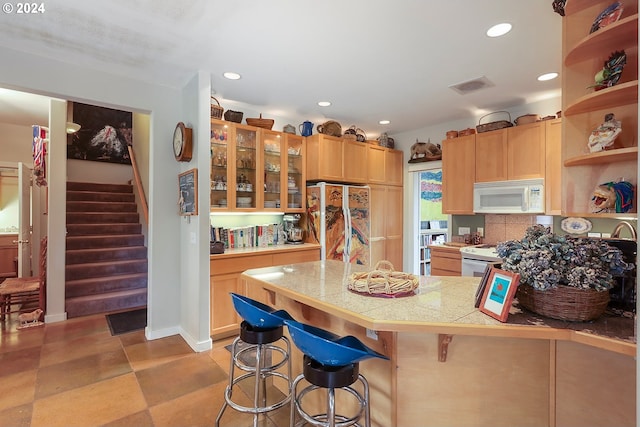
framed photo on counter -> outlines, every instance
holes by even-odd
[[[491,267],[482,296],[479,308],[480,311],[502,322],[506,321],[512,304],[519,281],[520,276],[519,274]]]

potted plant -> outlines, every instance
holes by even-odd
[[[503,260],[502,269],[520,274],[520,284],[516,295],[521,306],[544,316],[565,320],[580,321],[592,320],[603,314],[609,301],[609,291],[615,284],[615,277],[634,267],[624,261],[622,252],[617,248],[611,246],[601,239],[555,235],[549,228],[538,224],[528,228],[523,239],[502,242],[497,245],[497,253]]]

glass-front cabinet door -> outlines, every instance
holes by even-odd
[[[223,122],[212,119],[211,124],[210,146],[211,164],[211,174],[210,178],[211,182],[211,210],[226,209],[230,206],[228,194],[230,176],[228,172],[229,170],[228,166],[230,153],[229,150],[229,139],[233,133],[233,129]]]
[[[290,212],[303,212],[304,208],[306,187],[305,176],[305,164],[304,160],[305,150],[305,141],[303,137],[291,134],[284,134],[286,142],[286,169],[287,203],[285,211]]]
[[[273,131],[263,130],[262,133],[263,149],[264,193],[263,204],[262,208],[267,209],[275,209],[280,210],[282,201],[282,178],[284,173],[283,166],[283,139],[281,134]]]
[[[235,178],[236,200],[235,208],[240,209],[254,209],[257,205],[256,194],[258,182],[257,168],[258,162],[258,134],[256,128],[247,126],[235,125]]]

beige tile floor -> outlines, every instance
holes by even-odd
[[[213,426],[223,401],[223,393],[228,380],[229,352],[224,348],[232,339],[215,342],[211,351],[196,354],[179,335],[151,341],[146,341],[143,330],[115,336],[111,335],[104,315],[89,316],[17,331],[16,315],[12,315],[0,328],[0,427],[81,426]],[[220,426],[244,427],[254,425],[251,414],[241,414],[228,407],[221,421]],[[286,406],[260,419],[260,425],[267,427],[288,426],[290,407]]]

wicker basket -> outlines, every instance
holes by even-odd
[[[550,289],[543,291],[537,290],[530,285],[521,283],[518,287],[516,296],[521,306],[535,313],[548,317],[561,320],[578,321],[586,321],[595,319],[604,314],[610,298],[608,291],[597,291],[593,289],[582,289],[561,285],[556,288]]]
[[[472,128],[467,128],[458,132],[458,136],[462,137],[463,136],[467,136],[472,135],[476,133],[476,130]]]
[[[513,125],[510,114],[506,111],[497,111],[485,115],[480,118],[479,123],[476,127],[477,132],[480,133],[495,130],[514,126]],[[509,120],[502,120],[481,124],[480,122],[486,117],[493,114],[497,114],[498,113],[503,113],[508,114]]]
[[[342,129],[341,124],[336,121],[330,120],[326,122],[317,126],[316,128],[318,132],[327,135],[337,137],[342,137]]]
[[[251,126],[258,127],[270,130],[272,129],[274,123],[274,119],[263,119],[261,113],[259,118],[248,118],[246,119],[246,123]]]
[[[241,123],[243,118],[243,112],[236,111],[232,110],[227,110],[224,114],[224,120],[237,123]]]
[[[360,293],[375,296],[391,297],[398,296],[405,296],[411,294],[419,285],[419,280],[417,276],[407,273],[394,271],[393,265],[388,261],[384,260],[378,262],[372,271],[366,272],[353,273],[349,276],[348,283],[348,289]]]
[[[211,96],[211,99],[218,105],[213,105],[215,104],[211,103],[211,118],[216,119],[220,119],[222,118],[224,109],[221,107],[219,102],[215,97]]]

